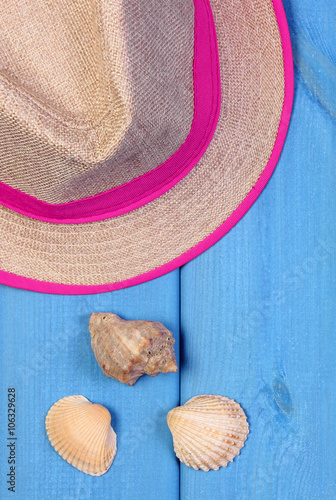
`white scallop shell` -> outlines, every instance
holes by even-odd
[[[180,461],[197,470],[201,469],[205,471],[214,470],[224,467],[238,455],[245,442],[248,432],[248,424],[246,416],[240,405],[233,400],[219,395],[200,395],[192,398],[182,406],[174,408],[168,413],[167,422],[173,437],[174,447],[175,452]]]
[[[56,451],[69,463],[84,473],[95,476],[99,476],[105,473],[110,467],[114,459],[117,450],[116,441],[116,435],[111,426],[111,416],[108,410],[104,407],[98,404],[94,404],[87,400],[84,396],[78,395],[63,398],[56,402],[50,409],[46,417],[46,429],[49,440]]]

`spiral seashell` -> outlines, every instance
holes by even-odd
[[[91,336],[91,346],[97,361],[105,376],[109,377],[132,386],[143,373],[155,376],[160,373],[176,372],[177,368],[173,344],[176,342],[171,333],[161,322],[141,321],[127,321],[112,313],[92,313],[90,318],[89,329]]]
[[[87,474],[95,476],[99,476],[107,472],[113,461],[117,450],[116,441],[116,435],[111,425],[111,416],[109,412],[105,407],[98,404],[94,404],[87,400],[84,396],[77,395],[62,398],[51,407],[46,417],[46,429],[48,437],[52,445],[62,458],[81,471]]]
[[[219,395],[201,395],[192,398],[182,406],[174,408],[168,413],[167,422],[173,437],[174,449],[176,454],[180,461],[197,470],[201,469],[204,471],[217,470],[221,467],[226,467],[239,453],[245,442],[248,432],[248,424],[246,416],[239,404],[233,400]]]

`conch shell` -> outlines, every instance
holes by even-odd
[[[174,449],[176,454],[180,461],[197,470],[202,469],[203,471],[218,470],[221,466],[226,467],[228,462],[232,462],[243,446],[249,431],[246,416],[239,404],[233,400],[219,395],[200,395],[192,398],[182,406],[174,408],[168,413],[167,422],[173,437]]]
[[[107,472],[113,461],[117,450],[116,439],[116,435],[111,425],[111,416],[108,410],[104,407],[98,404],[94,404],[87,400],[84,396],[77,395],[62,398],[51,407],[46,417],[46,429],[48,437],[52,445],[62,458],[81,471],[92,476],[99,476]]]
[[[91,334],[91,345],[97,361],[103,372],[107,376],[132,386],[143,373],[155,376],[160,373],[176,372],[177,368],[173,344],[176,343],[171,333],[161,322],[141,321],[127,321],[112,313],[91,313],[89,325],[89,330]]]

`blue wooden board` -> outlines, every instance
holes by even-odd
[[[253,207],[231,232],[213,247],[180,270],[148,283],[124,290],[100,295],[68,297],[40,294],[0,286],[0,370],[1,382],[0,405],[0,498],[67,500],[117,499],[158,500],[275,499],[279,500],[336,499],[336,399],[335,395],[336,247],[335,153],[336,149],[336,36],[335,29],[336,7],[334,0],[316,1],[286,0],[284,4],[292,37],[295,66],[295,96],[292,120],[281,159],[272,178]],[[236,399],[247,412],[251,432],[240,456],[225,469],[204,473],[179,465],[173,452],[171,437],[165,421],[168,409],[200,393],[219,393]],[[131,388],[104,377],[93,356],[87,324],[91,311],[112,311],[127,319],[149,319],[162,321],[174,333],[178,357],[181,350],[180,373],[142,378]],[[45,436],[44,419],[49,408],[57,399],[70,394],[83,394],[91,400],[106,405],[112,415],[112,423],[118,435],[118,453],[110,472],[99,478],[86,476],[70,466],[55,453]],[[7,491],[7,389],[16,387],[16,496]]]
[[[0,458],[1,484],[0,499],[14,498],[13,494],[7,491],[5,476],[9,472],[7,440],[7,391],[10,386],[16,388],[16,498],[31,500],[40,499],[59,500],[96,499],[101,498],[146,499],[153,500],[159,497],[166,500],[179,498],[179,467],[170,445],[170,433],[166,423],[166,413],[179,402],[179,374],[160,375],[153,379],[148,376],[142,377],[132,388],[104,376],[95,359],[91,348],[88,327],[89,315],[94,311],[112,311],[126,319],[148,319],[162,322],[175,334],[177,358],[179,354],[179,270],[165,276],[140,286],[117,292],[87,296],[52,296],[0,286],[1,375],[0,414],[1,418],[0,433],[1,451]],[[102,404],[110,410],[112,417],[112,425],[118,436],[118,450],[113,466],[108,473],[100,477],[85,475],[69,465],[53,450],[46,435],[44,422],[47,411],[56,400],[71,394],[82,394],[91,401]]]
[[[251,432],[244,448],[234,463],[217,472],[201,473],[181,465],[181,499],[291,499],[336,499],[336,399],[335,395],[336,367],[335,359],[336,349],[335,325],[336,321],[336,201],[335,193],[336,117],[335,23],[336,5],[333,1],[322,3],[297,1],[285,3],[291,29],[295,62],[295,99],[291,124],[282,157],[272,178],[254,206],[230,233],[207,252],[185,266],[181,273],[181,346],[183,363],[181,369],[181,404],[198,393],[219,393],[238,400],[247,413]]]

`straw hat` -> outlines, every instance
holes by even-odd
[[[130,286],[159,276],[183,264],[206,249],[226,233],[247,211],[267,183],[281,152],[289,122],[293,91],[293,73],[290,41],[284,11],[280,0],[73,0],[19,0],[11,0],[1,12],[0,24],[0,282],[11,286],[52,293],[94,293]]]

